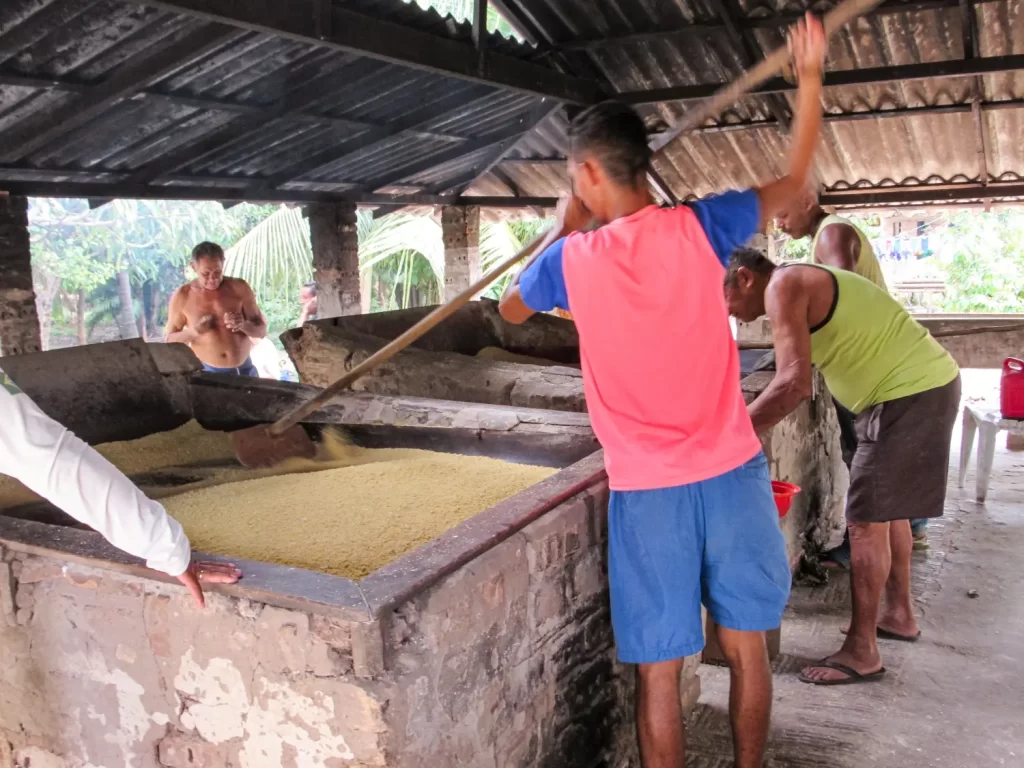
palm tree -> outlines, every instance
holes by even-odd
[[[481,269],[485,273],[499,263],[510,258],[520,251],[551,224],[550,220],[536,218],[513,221],[488,222],[481,226],[480,251]],[[498,279],[484,291],[483,296],[496,299],[500,297],[512,276],[521,267],[517,266]]]
[[[357,218],[360,265],[363,285],[371,289],[369,309],[379,311],[438,303],[443,299],[444,275],[444,252],[441,226],[434,217],[396,213],[377,219],[369,211],[358,211]],[[263,307],[285,304],[288,308],[282,317],[269,317],[273,327],[294,322],[298,311],[291,299],[313,275],[312,252],[308,222],[297,207],[280,206],[227,250],[226,273],[244,279],[252,285]],[[518,251],[546,225],[541,219],[528,221],[484,223],[481,233],[481,269],[485,271]],[[507,276],[484,293],[496,297],[504,287]]]

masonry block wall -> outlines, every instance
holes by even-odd
[[[795,498],[789,513],[781,522],[792,567],[796,567],[801,556],[807,552],[816,553],[830,549],[841,542],[845,528],[845,501],[849,483],[849,473],[842,459],[839,426],[831,396],[820,373],[814,372],[814,395],[762,438],[762,445],[768,458],[771,478],[797,484],[802,490]],[[747,401],[751,401],[755,395],[747,393]]]
[[[441,213],[445,264],[445,301],[451,301],[481,276],[479,243],[480,231],[480,208],[476,206],[444,206]]]
[[[318,288],[318,311],[321,318],[358,314],[361,310],[357,216],[355,204],[339,203],[322,203],[309,206],[308,211],[315,280]]]
[[[633,671],[615,661],[609,614],[606,568],[606,483],[578,494],[378,621],[350,621],[214,594],[205,613],[196,610],[181,588],[60,560],[6,550],[0,564],[0,766],[158,768],[258,768],[299,765],[311,768],[461,766],[612,767],[636,766],[632,708]],[[685,665],[683,692],[690,704],[699,690],[694,658]]]
[[[40,325],[36,307],[32,273],[27,211],[28,207],[27,199],[23,197],[0,195],[0,355],[6,356],[41,351]]]

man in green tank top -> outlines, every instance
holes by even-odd
[[[883,290],[888,291],[882,270],[871,244],[864,232],[848,219],[826,212],[820,205],[818,192],[809,190],[775,220],[779,228],[794,239],[811,237],[811,259],[813,263],[831,266],[851,271],[871,281]],[[840,426],[843,457],[848,467],[856,450],[856,439],[853,414],[837,402],[837,416]],[[824,564],[833,561],[845,567],[849,561],[849,540],[847,535],[842,546],[824,556]],[[913,539],[925,548],[927,519],[911,521]]]
[[[777,374],[769,386],[748,408],[755,429],[761,432],[775,425],[812,394],[812,364],[819,368],[833,396],[856,416],[857,450],[852,462],[846,513],[851,543],[852,622],[841,651],[802,671],[801,681],[823,686],[875,680],[884,674],[876,636],[913,641],[920,633],[913,610],[910,586],[911,537],[908,519],[939,517],[943,513],[951,437],[960,401],[959,369],[948,352],[887,293],[857,274],[830,266],[797,264],[779,268],[757,250],[741,249],[733,254],[724,287],[730,313],[748,323],[767,313],[773,329]]]
[[[866,235],[849,220],[834,214],[829,214],[821,207],[816,193],[808,192],[803,198],[795,202],[791,208],[775,219],[779,228],[793,239],[811,238],[811,259],[813,263],[831,266],[853,272],[869,280],[883,290],[887,288],[879,262]]]

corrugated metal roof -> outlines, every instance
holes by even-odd
[[[200,153],[188,154],[173,174],[195,177],[196,185],[272,179],[298,168],[290,188],[345,189],[416,166],[441,150],[515,126],[541,102],[538,98],[264,34],[239,30],[221,44],[71,133],[15,160],[15,167],[97,174],[93,179],[77,174],[79,181],[111,179],[110,172],[138,172],[205,141],[228,125],[249,122],[253,128]],[[0,74],[62,79],[60,88],[0,85],[0,150],[8,130],[15,134],[24,123],[75,99],[84,88],[97,83],[204,28],[204,21],[127,2],[84,0],[9,0],[0,7]],[[345,7],[454,39],[469,39],[471,26],[397,0],[350,0]],[[473,154],[462,162],[451,162],[420,178],[438,186],[480,160]],[[525,58],[533,49],[492,33],[487,44],[496,50]],[[366,147],[367,140],[394,122],[413,119],[417,127]],[[25,178],[26,172],[7,171],[5,178]]]
[[[968,113],[931,114],[826,123],[817,171],[829,189],[979,179],[979,169],[972,116]],[[592,48],[586,54],[619,92],[684,85],[729,82],[742,68],[741,58],[724,33],[711,33],[629,41]],[[785,133],[771,126],[730,132],[692,134],[674,143],[659,160],[658,169],[679,195],[697,198],[720,189],[760,183],[783,172],[788,142]],[[964,55],[960,11],[954,4],[945,8],[886,13],[859,20],[832,38],[827,65],[829,71],[958,59]],[[559,20],[549,31],[554,41],[582,40],[677,28],[682,24],[718,22],[718,0],[517,0],[536,17]],[[949,78],[825,89],[823,100],[826,113],[846,113],[886,109],[971,103],[972,78]],[[1020,179],[1024,171],[1024,109],[984,112],[987,169],[994,180]],[[981,57],[1024,53],[1024,9],[1020,0],[975,3]],[[528,195],[548,195],[568,190],[564,172],[552,165],[534,166],[508,163],[502,167]],[[1024,72],[983,76],[985,102],[1024,98]],[[564,120],[553,137],[534,134],[513,154],[520,158],[556,156],[564,152]],[[770,120],[772,116],[763,97],[746,99],[720,118],[722,123]],[[749,19],[804,11],[808,3],[742,0],[741,8]],[[685,111],[680,102],[640,108],[649,122],[674,124]],[[753,29],[749,34],[763,55],[784,43],[784,27]],[[830,4],[814,3],[817,10]]]
[[[0,180],[67,181],[111,185],[150,183],[231,189],[253,184],[268,189],[337,193],[376,186],[405,191],[437,191],[488,166],[493,156],[481,147],[455,158],[452,147],[476,147],[480,137],[503,136],[537,116],[540,98],[239,28],[136,93],[66,134],[6,161]],[[0,6],[0,156],[35,121],[150,58],[212,29],[205,20],[123,0],[5,0]],[[980,175],[972,114],[963,111],[826,123],[818,171],[831,189],[974,180]],[[490,34],[488,50],[558,66],[579,77],[597,74],[610,92],[720,83],[733,79],[748,59],[721,30],[607,44],[562,57]],[[694,133],[674,143],[658,162],[658,169],[680,197],[698,197],[717,190],[763,182],[783,171],[789,141],[781,129],[765,127]],[[828,67],[841,70],[957,59],[964,56],[959,8],[951,3],[943,8],[885,13],[858,21],[832,39]],[[546,41],[572,41],[673,29],[683,24],[718,23],[719,0],[504,0],[545,26]],[[508,153],[511,160],[473,186],[470,193],[552,196],[568,190],[564,168],[551,162],[523,163],[565,156],[567,121],[560,111],[537,125]],[[950,78],[825,89],[825,111],[834,114],[971,103],[974,79]],[[1017,180],[1024,174],[1024,110],[1004,109],[983,112],[987,168],[993,180]],[[1023,0],[975,0],[979,56],[1024,54]],[[334,0],[344,8],[450,39],[469,42],[472,26],[398,0]],[[719,118],[722,124],[772,121],[791,96],[747,98]],[[985,103],[1024,99],[1024,72],[980,77]],[[803,11],[803,0],[733,0],[748,19]],[[676,102],[643,106],[641,110],[652,129],[678,122],[687,105]],[[751,45],[762,53],[782,44],[783,26],[762,25],[747,34]],[[395,133],[394,124],[414,127]]]

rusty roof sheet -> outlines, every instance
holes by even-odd
[[[825,123],[817,170],[823,184],[833,189],[979,180],[979,165],[972,114],[962,112],[903,116]],[[670,145],[656,166],[680,196],[694,198],[719,190],[761,183],[784,172],[788,138],[778,127],[763,127],[730,132],[694,133]],[[629,40],[588,50],[585,54],[619,92],[730,81],[742,68],[741,56],[723,33],[706,33],[653,40]],[[832,37],[826,68],[840,70],[940,61],[964,57],[960,11],[954,3],[941,8],[886,13],[858,20]],[[719,0],[517,0],[535,16],[555,21],[550,36],[557,41],[613,37],[717,20]],[[832,114],[942,105],[970,105],[975,78],[947,78],[824,89],[824,111]],[[1024,171],[1024,109],[985,110],[983,120],[987,168],[993,180],[1020,180]],[[1024,4],[1019,0],[991,0],[974,4],[981,57],[1024,53]],[[517,162],[501,166],[528,195],[546,195],[567,192],[565,171],[549,164],[532,166]],[[980,77],[985,103],[1024,99],[1024,71]],[[519,158],[547,158],[564,152],[564,123],[551,136],[531,135],[514,154]],[[721,124],[768,120],[773,118],[764,97],[748,98],[720,117]],[[748,19],[806,11],[808,3],[741,0]],[[684,113],[684,104],[678,102],[644,106],[639,109],[651,125],[673,124]],[[753,29],[748,35],[762,55],[784,44],[784,26]],[[830,3],[813,3],[815,9],[827,8]]]

